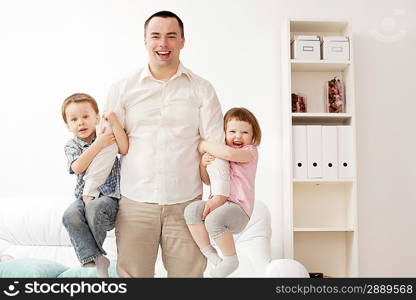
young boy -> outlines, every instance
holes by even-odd
[[[67,208],[63,216],[63,223],[68,232],[77,256],[82,265],[95,263],[99,277],[108,277],[108,269],[110,261],[105,257],[106,253],[102,246],[106,236],[106,232],[114,228],[120,194],[120,163],[118,158],[116,157],[113,167],[105,183],[99,187],[100,194],[97,198],[82,196],[85,183],[83,177],[88,167],[96,155],[104,148],[116,142],[118,146],[120,154],[126,154],[129,146],[127,135],[113,112],[107,114],[103,117],[113,128],[113,132],[107,133],[103,130],[100,135],[96,136],[96,127],[100,120],[97,103],[91,96],[81,93],[77,93],[67,97],[62,105],[62,116],[69,130],[75,136],[65,144],[65,153],[68,161],[69,173],[77,175],[77,183],[75,189],[76,200]]]

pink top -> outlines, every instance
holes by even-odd
[[[246,145],[241,149],[247,150],[251,153],[253,157],[252,161],[247,163],[235,162],[230,162],[230,193],[229,200],[238,204],[242,207],[250,218],[253,210],[254,202],[255,178],[258,158],[258,154],[257,147],[252,145]]]

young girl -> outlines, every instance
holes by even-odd
[[[207,214],[205,210],[206,201],[196,201],[186,207],[184,214],[188,227],[194,239],[201,251],[214,266],[211,272],[212,277],[226,277],[237,269],[239,263],[232,234],[240,233],[248,223],[253,210],[254,198],[255,177],[258,157],[257,147],[260,143],[261,137],[261,131],[256,118],[251,112],[244,108],[232,108],[224,116],[225,141],[226,145],[202,141],[199,146],[199,150],[203,155],[200,166],[201,176],[202,181],[209,185],[209,177],[205,167],[216,157],[230,161],[230,193],[228,201]],[[221,251],[223,258],[219,256],[216,250],[210,243],[210,236]]]

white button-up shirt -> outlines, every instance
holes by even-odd
[[[202,194],[202,184],[199,171],[200,156],[197,147],[201,139],[224,143],[223,118],[220,105],[214,89],[209,82],[196,75],[180,64],[176,74],[166,81],[157,80],[152,75],[147,66],[112,87],[107,100],[105,111],[114,111],[129,136],[129,152],[121,158],[121,194],[132,200],[162,204],[174,204],[191,200]],[[88,169],[85,178],[84,195],[97,195],[96,188],[106,175],[107,164],[113,163],[117,148],[113,145],[108,147],[98,155]],[[229,195],[229,162],[217,159],[207,168],[211,181],[211,194],[216,195]]]

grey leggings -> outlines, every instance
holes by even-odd
[[[193,202],[186,207],[184,212],[184,216],[187,224],[199,224],[204,223],[210,237],[214,239],[222,235],[225,232],[226,228],[234,234],[240,233],[246,226],[249,221],[249,217],[239,205],[233,202],[228,201],[208,214],[204,222],[202,219],[202,215],[206,202],[201,200]]]

